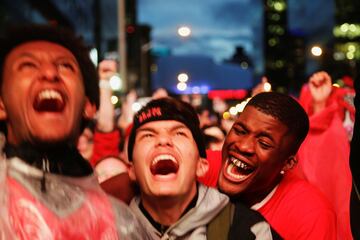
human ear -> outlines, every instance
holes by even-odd
[[[295,156],[291,155],[293,156],[291,156],[286,160],[284,165],[282,169],[283,172],[285,172],[289,170],[290,170],[296,166],[298,162]]]
[[[7,112],[6,112],[4,104],[2,99],[0,96],[0,120],[6,120],[7,118]]]
[[[209,168],[209,164],[207,159],[203,158],[199,158],[197,165],[196,176],[198,177],[202,177],[208,172]]]
[[[95,104],[91,103],[87,97],[86,100],[83,113],[83,117],[87,120],[93,119],[95,115],[97,110]]]
[[[137,180],[136,177],[135,171],[134,169],[134,165],[135,164],[131,163],[128,171],[129,177],[131,180],[135,182]]]

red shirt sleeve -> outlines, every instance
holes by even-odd
[[[94,167],[98,161],[106,157],[113,156],[118,157],[120,152],[119,149],[120,137],[120,133],[117,129],[111,132],[105,133],[95,130],[94,137],[94,145],[93,154],[90,161],[91,165]]]

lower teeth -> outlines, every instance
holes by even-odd
[[[230,174],[230,176],[239,180],[241,180],[245,178],[246,177],[248,176],[246,175],[235,174],[232,172],[233,168],[237,168],[236,165],[235,165],[232,163],[230,163],[227,168],[227,172],[229,176]]]

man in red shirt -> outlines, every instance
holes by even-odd
[[[219,176],[218,185],[220,190],[230,196],[233,202],[240,202],[260,212],[274,229],[285,239],[336,239],[336,221],[334,212],[327,200],[321,195],[320,191],[305,181],[292,174],[291,170],[297,163],[295,156],[297,151],[307,134],[309,127],[309,121],[306,113],[296,100],[286,95],[273,92],[259,93],[251,99],[237,119],[226,137],[222,151],[222,168]],[[237,220],[233,219],[233,223],[230,229],[230,237],[232,230],[238,228]]]

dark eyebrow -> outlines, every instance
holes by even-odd
[[[138,129],[137,128],[137,132],[141,132],[146,131],[152,132],[154,133],[158,131],[156,130],[161,128],[161,126],[159,126],[155,128],[153,127],[142,127]],[[187,130],[191,131],[187,126],[182,123],[179,122],[179,123],[171,127],[170,131],[175,131],[179,129],[189,129]]]
[[[147,132],[145,131],[151,132],[155,132],[157,131],[153,128],[145,127],[147,128],[140,128],[136,130],[137,133],[142,132]]]
[[[257,136],[269,138],[272,142],[276,143],[276,142],[270,133],[266,131],[262,131],[258,133],[257,132]],[[244,130],[248,131],[248,129],[245,124],[244,124],[241,122],[236,122],[234,125],[234,126],[237,125],[244,129]]]
[[[73,56],[60,56],[56,59],[59,60],[69,60],[75,64],[78,64],[76,58]],[[24,52],[20,54],[20,57],[27,57],[31,58],[36,59],[36,56],[32,54],[32,52],[30,51],[28,52]]]
[[[258,135],[258,136],[263,137],[269,138],[273,143],[277,143],[276,142],[272,136],[267,132],[265,131],[261,131]]]

